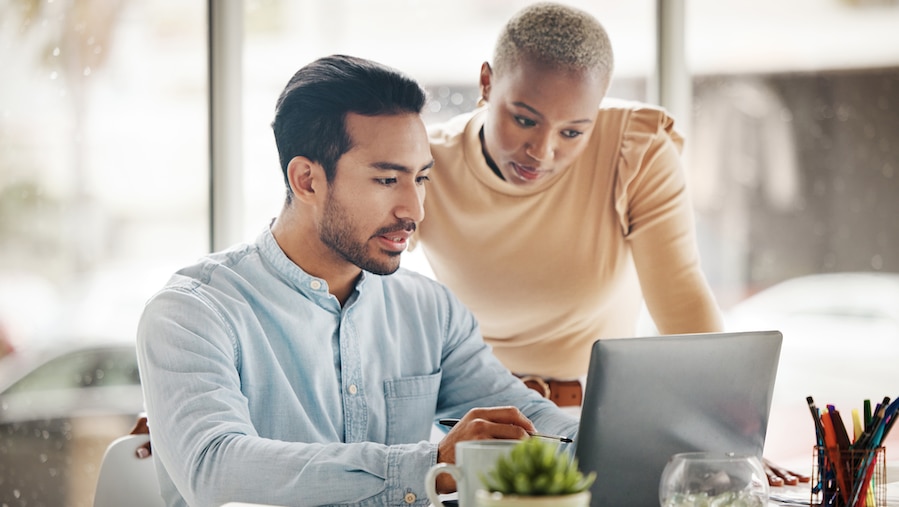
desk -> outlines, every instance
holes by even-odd
[[[808,484],[797,486],[788,486],[775,488],[771,488],[769,506],[809,506],[810,496],[810,492]],[[899,481],[887,484],[887,490],[886,507],[899,507]],[[780,499],[785,499],[795,500],[795,502],[777,501]]]
[[[811,494],[810,484],[801,484],[794,486],[771,487],[769,492],[770,498],[769,506],[809,506]],[[899,507],[899,461],[886,461],[887,496],[886,507]],[[810,475],[811,473],[806,463],[794,462],[788,462],[785,468]]]
[[[792,486],[771,487],[769,507],[801,506],[808,507],[810,499],[810,487],[808,483]],[[899,507],[899,461],[889,461],[887,465],[887,480],[892,482],[887,483],[887,507]],[[268,505],[234,502],[230,502],[220,507],[279,507]],[[443,500],[456,500],[456,494],[440,495]]]
[[[810,494],[808,483],[795,486],[784,486],[775,488],[771,488],[771,500],[768,505],[771,507],[800,506],[809,506]],[[887,484],[887,507],[899,507],[899,481]],[[232,502],[222,505],[222,507],[279,507],[269,505]],[[450,500],[450,495],[445,498]]]

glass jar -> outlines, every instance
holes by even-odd
[[[661,507],[766,507],[768,500],[769,488],[766,475],[760,460],[757,456],[731,453],[689,452],[672,455],[665,467],[660,480],[659,497]]]

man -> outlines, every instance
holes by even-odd
[[[454,444],[465,439],[523,438],[537,429],[573,437],[578,423],[524,385],[498,362],[481,339],[475,318],[440,284],[398,267],[400,255],[423,217],[424,188],[433,162],[420,113],[426,98],[419,84],[393,70],[370,61],[335,55],[309,64],[294,74],[277,103],[273,128],[288,192],[281,214],[253,242],[213,254],[180,271],[147,304],[138,329],[139,362],[161,488],[168,505],[219,505],[233,500],[288,505],[427,505],[423,476],[435,462],[454,462]],[[445,417],[462,418],[438,445],[427,442],[434,419]],[[455,488],[451,478],[442,474],[437,490],[448,493]]]

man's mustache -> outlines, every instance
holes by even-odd
[[[375,236],[380,236],[388,234],[394,232],[403,231],[410,232],[415,232],[417,228],[417,224],[411,220],[403,220],[396,224],[391,226],[387,227],[381,229],[376,232]]]

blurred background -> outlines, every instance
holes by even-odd
[[[390,64],[420,80],[431,93],[426,122],[438,122],[475,106],[479,65],[491,57],[494,40],[504,22],[528,0],[152,0],[0,0],[0,357],[0,472],[0,506],[90,506],[102,452],[111,440],[128,431],[142,405],[133,347],[134,331],[144,301],[165,282],[172,271],[222,244],[253,238],[281,208],[283,185],[270,126],[276,98],[292,73],[311,60],[330,53],[354,54]],[[687,138],[685,158],[695,208],[703,266],[732,328],[776,328],[784,331],[785,341],[765,455],[810,464],[813,432],[804,397],[813,394],[819,406],[834,402],[845,413],[870,399],[899,395],[899,377],[889,372],[899,359],[899,63],[899,0],[684,0],[682,16],[665,19],[683,34],[683,59],[674,59],[683,97],[670,106]],[[609,31],[616,54],[616,73],[609,96],[657,102],[660,17],[656,0],[572,0],[566,2],[593,13]],[[410,252],[403,261],[408,267],[430,274],[421,252]],[[210,60],[223,50],[226,73],[210,75]],[[216,130],[231,127],[232,145],[223,153]],[[209,99],[212,88],[231,92],[224,108]],[[227,200],[215,196],[222,177],[232,180]],[[212,13],[227,5],[231,22],[217,25]]]

